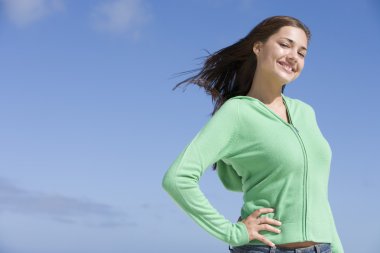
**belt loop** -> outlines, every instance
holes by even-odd
[[[321,253],[320,246],[321,245],[315,244],[314,246],[316,253]]]
[[[277,252],[276,251],[276,247],[274,247],[270,246],[270,251],[268,252],[273,253]]]

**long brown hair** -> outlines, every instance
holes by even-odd
[[[265,19],[255,26],[247,35],[231,45],[221,49],[211,54],[206,50],[208,54],[205,58],[203,67],[189,71],[181,72],[178,75],[187,74],[195,71],[199,71],[199,73],[184,80],[176,84],[173,90],[182,84],[186,83],[188,84],[193,83],[203,88],[208,95],[211,95],[212,102],[216,103],[211,114],[212,115],[222,106],[225,101],[232,97],[240,95],[246,95],[250,90],[254,76],[257,64],[257,59],[252,50],[254,43],[260,41],[264,44],[269,37],[277,32],[282,26],[291,26],[300,28],[306,33],[309,42],[311,38],[311,33],[308,27],[296,18],[289,16],[273,16]],[[211,167],[216,171],[216,163]],[[285,83],[282,88],[282,94],[286,85]]]

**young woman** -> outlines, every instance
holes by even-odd
[[[227,243],[231,252],[253,252],[344,253],[343,249],[335,224],[328,198],[328,183],[332,153],[329,144],[319,129],[314,109],[307,103],[298,99],[285,96],[283,92],[286,84],[296,79],[303,70],[308,46],[311,36],[309,29],[298,19],[288,16],[273,16],[264,20],[251,30],[247,36],[209,56],[200,72],[196,75],[181,82],[176,87],[185,82],[194,83],[202,87],[216,102],[211,118],[177,157],[163,177],[162,186],[185,212],[206,231],[215,237]],[[244,203],[241,209],[241,215],[236,223],[229,221],[212,206],[200,189],[198,181],[204,172],[211,164],[217,170],[219,178],[228,190],[243,192]]]

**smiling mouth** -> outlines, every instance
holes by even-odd
[[[293,71],[293,68],[284,63],[280,62],[277,62],[282,68],[283,69],[287,72],[289,73],[293,73],[296,71]]]

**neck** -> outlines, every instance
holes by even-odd
[[[251,84],[251,87],[247,95],[255,98],[260,100],[265,104],[270,105],[275,107],[279,107],[283,106],[283,102],[281,96],[283,83],[278,80],[272,80],[267,77],[271,75],[269,75],[264,73],[264,71],[256,71],[255,75]]]

